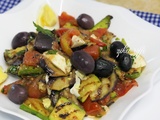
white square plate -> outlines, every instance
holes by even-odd
[[[157,27],[148,23],[135,15],[128,10],[121,7],[116,6],[112,6],[92,1],[82,0],[64,0],[62,3],[62,0],[42,0],[34,1],[30,0],[24,4],[26,2],[24,1],[18,5],[15,9],[8,12],[0,15],[0,43],[1,41],[0,48],[0,65],[6,70],[6,66],[3,57],[3,53],[5,49],[11,49],[11,41],[14,35],[22,31],[36,31],[32,21],[36,21],[38,10],[42,5],[46,3],[50,4],[54,11],[59,15],[62,11],[66,11],[67,13],[76,17],[82,13],[86,13],[90,15],[94,18],[95,22],[96,23],[107,15],[112,15],[113,17],[109,30],[109,31],[113,32],[116,36],[120,38],[124,38],[132,49],[140,51],[148,63],[155,58],[160,55],[159,51],[160,51],[159,43],[160,35],[160,29]],[[123,97],[118,100],[110,107],[110,111],[105,116],[100,119],[103,120],[122,120],[123,117],[132,105],[149,92],[152,87],[153,79],[158,68],[157,63],[153,62],[148,65],[141,76],[137,79],[139,86],[135,87],[131,90]],[[10,113],[19,117],[26,120],[40,120],[36,117],[19,109],[19,106],[15,104],[8,100],[6,96],[0,93],[0,110],[5,112]],[[5,84],[12,82],[16,79],[10,76],[8,79],[1,87]],[[157,69],[153,68],[152,66],[157,66]]]

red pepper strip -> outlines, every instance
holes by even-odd
[[[90,41],[101,47],[107,46],[105,45],[107,44],[103,42],[99,39],[98,38],[96,39],[92,37],[90,37]]]

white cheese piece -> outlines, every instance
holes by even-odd
[[[82,80],[87,76],[81,72],[77,70],[78,71],[75,71],[77,77],[81,79],[79,80]]]
[[[77,97],[78,97],[81,95],[77,92],[79,91],[80,81],[80,77],[79,79],[77,75],[76,77],[76,81],[74,85],[70,90],[71,93]]]
[[[85,78],[85,75],[78,71],[75,71],[76,77],[76,81],[74,85],[70,90],[70,92],[76,96],[77,97],[79,97],[81,95],[77,92],[79,91],[80,81]]]
[[[74,35],[73,34],[72,40],[72,44],[71,48],[72,48],[84,45],[85,44],[86,44],[84,40],[78,36]]]
[[[71,69],[71,64],[69,59],[65,60],[67,59],[61,55],[57,52],[58,53],[52,54],[44,54],[52,63],[53,64],[58,68],[64,72],[64,73],[68,73]]]
[[[51,100],[48,98],[43,98],[42,101],[43,105],[45,108],[49,108],[51,105]]]
[[[45,80],[47,84],[49,80],[49,76],[47,75],[46,74],[45,79]]]
[[[91,34],[90,38],[91,37],[95,39],[96,39],[98,38],[94,35],[96,34]]]
[[[132,51],[131,50],[130,55],[135,56],[134,61],[132,67],[132,68],[136,68],[145,67],[146,66],[146,62],[142,55],[141,55],[138,53]]]

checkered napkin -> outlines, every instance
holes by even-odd
[[[151,23],[156,26],[160,27],[160,15],[159,14],[155,14],[151,13],[138,11],[134,10],[129,10],[141,18],[149,22],[150,23]],[[0,14],[1,14],[12,8],[18,4],[21,0],[0,0]]]
[[[151,23],[159,27],[160,27],[160,14],[155,14],[147,12],[138,11],[134,10],[129,10],[131,11],[138,16],[143,19],[149,22],[150,23]]]
[[[21,0],[0,0],[0,14],[3,13],[17,5]]]

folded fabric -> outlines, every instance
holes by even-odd
[[[159,14],[155,14],[147,12],[138,11],[134,10],[129,10],[141,18],[149,22],[150,23],[151,23],[156,26],[160,27],[160,15]],[[20,3],[21,0],[0,0],[0,14],[1,14],[7,11],[15,6],[19,3]]]

